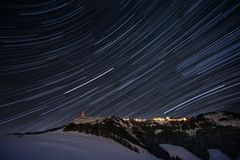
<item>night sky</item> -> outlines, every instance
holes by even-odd
[[[91,116],[109,116],[149,118],[157,116],[192,116],[201,113],[224,110],[239,112],[240,92],[240,1],[228,0],[144,0],[88,0],[84,1],[78,0],[25,1],[19,0],[13,1],[6,0],[0,2],[0,132],[10,131],[33,130],[51,128],[69,122],[82,111]]]

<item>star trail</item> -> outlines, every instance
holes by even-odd
[[[117,116],[127,118],[150,118],[158,116],[168,116],[173,117],[194,115],[207,112],[224,110],[239,112],[240,88],[240,1],[228,0],[141,0],[54,0],[46,1],[41,0],[37,1],[0,1],[0,123],[0,132],[31,130],[41,130],[61,125],[69,122],[83,111],[90,116]]]

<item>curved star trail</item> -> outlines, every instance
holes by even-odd
[[[91,116],[108,116],[113,115],[123,117],[139,117],[148,118],[158,116],[189,116],[212,111],[226,110],[239,112],[240,92],[240,1],[225,0],[197,1],[168,0],[156,1],[144,0],[140,1],[128,0],[88,0],[84,1],[76,0],[53,0],[49,1],[0,1],[0,8],[0,96],[0,131],[5,132],[9,131],[38,130],[54,127],[69,122],[82,111]]]

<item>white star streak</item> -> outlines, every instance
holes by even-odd
[[[112,68],[108,70],[94,78],[76,87],[65,92],[64,94],[70,93],[71,92],[86,85],[92,82],[106,74],[113,70],[115,68]]]

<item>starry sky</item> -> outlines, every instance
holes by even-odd
[[[224,110],[240,112],[239,104],[240,100],[240,1],[234,0],[103,0],[70,0],[28,1],[18,0],[14,1],[2,0],[0,4],[0,132],[8,131],[37,130],[50,128],[69,122],[83,111],[90,116],[109,116],[149,118],[157,116],[192,116],[201,113]]]

